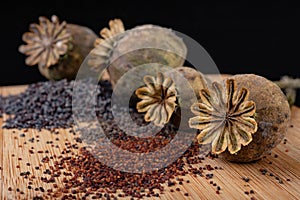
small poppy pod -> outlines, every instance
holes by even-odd
[[[93,31],[86,27],[73,24],[68,24],[64,21],[60,24],[58,17],[54,15],[50,20],[45,17],[39,17],[39,24],[34,23],[29,26],[30,32],[23,33],[23,41],[27,43],[26,45],[21,45],[18,50],[29,57],[26,58],[26,64],[30,66],[38,65],[39,70],[43,76],[50,80],[60,80],[65,78],[70,80],[75,78],[81,64],[84,59],[93,48],[94,41],[98,38]]]

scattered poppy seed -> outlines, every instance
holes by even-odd
[[[65,141],[66,148],[59,147],[52,141],[46,142],[53,147],[60,148],[60,154],[42,158],[40,167],[35,167],[36,170],[47,163],[53,158],[58,158],[53,161],[52,167],[46,164],[49,169],[43,171],[46,177],[39,177],[44,183],[51,184],[55,190],[47,190],[49,197],[55,197],[57,191],[63,192],[62,199],[69,199],[76,198],[75,194],[79,193],[83,193],[85,199],[96,198],[102,198],[102,192],[106,199],[115,199],[116,197],[109,194],[115,194],[117,190],[122,190],[122,195],[130,198],[157,197],[161,194],[153,192],[159,190],[162,194],[164,190],[162,184],[166,183],[171,186],[175,185],[174,178],[180,184],[184,184],[183,178],[177,178],[188,174],[209,179],[213,178],[213,174],[204,174],[203,171],[222,170],[222,167],[214,167],[204,164],[201,169],[192,165],[204,162],[205,158],[213,159],[219,156],[209,154],[199,157],[199,147],[197,143],[191,145],[191,146],[182,157],[186,160],[179,159],[167,167],[150,173],[138,174],[127,173],[114,170],[104,165],[95,158],[91,152],[84,148],[79,148],[78,144],[72,144],[74,141],[70,142]],[[58,134],[57,128],[70,128],[74,125],[72,107],[72,96],[73,82],[69,82],[65,81],[39,83],[31,85],[25,92],[18,96],[9,99],[8,106],[4,109],[6,113],[14,115],[14,117],[6,122],[6,128],[25,128],[46,129],[51,131],[51,133]],[[158,137],[151,141],[147,140],[138,140],[134,137],[128,136],[120,130],[114,121],[110,106],[111,103],[110,96],[112,92],[111,85],[107,82],[101,82],[97,96],[96,114],[100,122],[105,122],[103,128],[109,139],[117,146],[121,146],[133,152],[141,152],[154,151],[164,146],[174,137],[176,128],[171,125],[167,125],[163,130],[158,133]],[[142,114],[136,113],[132,108],[132,119],[136,120],[137,124],[145,125]],[[86,141],[95,141],[95,134],[84,134],[92,137],[74,139],[76,143],[81,143],[83,139]],[[55,184],[55,177],[61,177],[63,186],[61,187]],[[20,110],[26,110],[28,119],[25,121]],[[34,188],[37,191],[45,192],[44,188]],[[32,137],[29,142],[38,141]],[[220,187],[218,185],[216,193],[219,194]],[[25,103],[26,100],[30,100],[31,104]],[[81,90],[89,90],[84,86]],[[22,176],[30,176],[27,172]],[[32,149],[29,154],[35,154]],[[102,190],[98,195],[96,190]],[[75,131],[71,130],[69,132],[75,134]],[[180,187],[175,189],[180,192]],[[188,179],[185,183],[191,183]],[[19,103],[14,99],[19,99]],[[49,153],[46,149],[44,153]],[[174,189],[170,189],[170,192],[174,191]],[[188,192],[183,194],[187,196]],[[58,141],[59,137],[54,140]]]
[[[246,177],[242,177],[242,178],[245,182],[249,182],[250,180],[250,178]]]

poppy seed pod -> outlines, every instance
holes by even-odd
[[[84,59],[92,49],[94,42],[97,38],[96,34],[91,30],[86,27],[73,24],[67,24],[64,20],[61,24],[57,16],[52,16],[51,21],[45,17],[39,17],[39,24],[34,23],[30,25],[29,30],[31,31],[23,34],[23,41],[27,43],[26,45],[22,45],[18,48],[20,52],[28,56],[25,63],[30,66],[38,65],[39,70],[43,76],[50,80],[60,80],[66,78],[70,80],[75,78],[81,64]]]

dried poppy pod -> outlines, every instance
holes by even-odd
[[[43,76],[50,80],[59,80],[65,78],[69,79],[74,79],[83,60],[93,48],[94,42],[97,38],[96,34],[91,30],[89,28],[73,24],[68,24],[64,21],[60,24],[58,17],[54,15],[51,19],[51,21],[44,17],[39,17],[39,24],[34,23],[30,25],[29,30],[31,31],[23,34],[23,41],[27,43],[26,45],[22,45],[18,48],[20,52],[28,56],[26,60],[26,65],[33,66],[38,64],[39,70]]]
[[[144,25],[136,27],[125,32],[123,24],[120,19],[110,20],[109,25],[110,29],[105,28],[99,33],[103,38],[97,40],[95,48],[91,53],[91,57],[89,63],[95,71],[104,65],[108,65],[108,71],[111,81],[114,87],[117,82],[124,74],[134,67],[150,63],[157,63],[172,67],[177,67],[182,66],[185,60],[187,52],[187,49],[182,39],[177,36],[174,32],[169,29],[154,25]]]
[[[135,93],[138,98],[143,100],[136,104],[137,112],[146,112],[144,119],[148,122],[153,121],[156,126],[162,126],[169,122],[174,112],[175,116],[172,120],[173,124],[179,125],[181,120],[181,116],[187,120],[190,115],[190,107],[193,103],[197,102],[197,96],[195,92],[208,87],[209,80],[201,73],[194,69],[189,67],[179,67],[172,70],[168,70],[163,73],[159,72],[156,76],[152,76],[146,75],[144,78],[144,82],[146,86],[137,89]],[[183,120],[180,125],[187,125],[187,121]],[[180,107],[179,111],[174,110],[176,107]]]
[[[255,119],[257,123],[258,127],[257,131],[253,135],[253,139],[249,145],[241,147],[243,148],[235,154],[231,154],[227,151],[221,154],[221,158],[222,157],[227,160],[237,162],[248,162],[257,160],[268,154],[270,151],[280,143],[286,134],[291,115],[289,104],[286,97],[277,85],[263,77],[251,74],[245,75],[235,75],[230,78],[235,80],[239,89],[243,87],[248,89],[250,93],[249,95],[249,99],[256,103],[256,108]]]
[[[156,76],[152,76],[146,75],[143,79],[146,86],[140,88],[136,90],[136,96],[142,100],[136,104],[136,108],[138,112],[146,112],[144,119],[147,123],[153,121],[155,126],[162,126],[168,123],[177,105],[176,102],[176,97],[177,93],[174,82],[171,78],[164,75],[163,73],[159,72]]]
[[[288,124],[290,117],[290,112],[289,105],[285,96],[281,91],[279,87],[272,82],[262,77],[251,74],[246,75],[239,75],[233,76],[226,80],[225,90],[223,86],[215,82],[210,90],[205,89],[200,91],[201,102],[193,105],[191,108],[196,117],[191,118],[189,122],[190,127],[199,129],[201,131],[197,138],[200,143],[205,144],[211,143],[212,149],[212,153],[220,154],[220,156],[227,160],[237,162],[249,162],[257,160],[261,158],[268,153],[282,140],[287,130]]]

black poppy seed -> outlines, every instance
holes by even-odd
[[[263,174],[261,175],[266,175],[267,171],[268,173],[267,169],[265,169],[262,168],[258,170]]]
[[[221,190],[221,187],[219,186],[217,186],[217,190]]]
[[[175,182],[171,181],[168,181],[167,185],[169,186],[167,187],[170,187],[175,185]]]
[[[244,191],[245,194],[248,195],[249,195],[249,192],[248,191]]]
[[[249,182],[250,180],[250,178],[246,177],[242,177],[242,178],[245,182]]]
[[[33,200],[43,200],[44,198],[40,196],[37,196],[33,197]]]
[[[254,190],[250,190],[250,194],[254,194]]]

